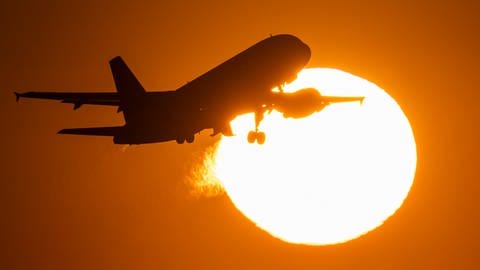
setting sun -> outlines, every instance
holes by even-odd
[[[412,130],[406,117],[397,103],[383,90],[369,81],[339,70],[323,68],[304,69],[294,82],[285,86],[285,91],[289,92],[308,87],[314,87],[324,95],[349,96],[366,96],[363,104],[352,102],[330,105],[320,112],[303,119],[286,119],[276,110],[266,116],[260,127],[266,134],[265,145],[248,144],[246,138],[254,123],[253,114],[238,117],[231,123],[235,137],[223,137],[217,148],[211,171],[222,183],[228,195],[239,210],[259,227],[282,240],[293,243],[320,245],[344,242],[362,235],[380,225],[399,208],[406,197],[413,182],[416,165],[416,146]]]

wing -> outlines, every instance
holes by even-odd
[[[124,127],[118,126],[114,126],[116,127],[104,127],[82,128],[77,128],[63,129],[58,132],[58,134],[84,135],[103,136],[113,136],[118,135],[120,131],[121,132]]]
[[[74,104],[74,109],[77,109],[81,106],[85,104],[116,106],[120,106],[120,95],[116,92],[29,92],[21,93],[15,92],[17,103],[20,98],[33,98],[42,99],[61,100],[62,103],[69,103]]]
[[[363,102],[365,97],[361,96],[321,96],[322,101],[326,103],[330,103],[349,102],[359,101],[361,105]]]

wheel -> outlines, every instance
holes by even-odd
[[[247,139],[248,143],[252,144],[253,143],[255,142],[257,136],[257,132],[253,131],[250,131],[247,136]]]
[[[192,135],[188,135],[186,138],[186,142],[189,143],[193,143],[194,141],[194,134],[190,134]]]
[[[264,144],[266,137],[265,133],[263,132],[258,132],[257,135],[257,143],[260,145]]]
[[[183,144],[185,142],[185,138],[177,138],[176,140],[177,144]]]

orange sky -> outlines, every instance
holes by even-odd
[[[479,160],[479,63],[480,4],[473,1],[384,1],[299,1],[241,1],[224,4],[228,1],[147,1],[15,1],[0,4],[0,119],[2,126],[0,176],[0,268],[7,269],[372,269],[479,269],[480,218],[477,197],[480,193]],[[117,124],[123,121],[114,109],[86,106],[73,113],[71,106],[47,101],[25,101],[15,104],[13,90],[57,90],[74,91],[113,90],[113,83],[108,66],[108,59],[121,54],[146,88],[152,90],[174,89],[272,33],[292,33],[311,46],[312,58],[308,66],[323,66],[340,68],[371,80],[385,89],[398,101],[412,123],[418,147],[417,176],[412,190],[403,207],[380,228],[358,239],[341,245],[322,247],[309,247],[286,244],[258,229],[235,209],[227,197],[193,198],[183,180],[191,163],[212,140],[204,132],[197,144],[180,146],[170,143],[131,147],[124,152],[106,138],[60,136],[55,134],[60,128]]]

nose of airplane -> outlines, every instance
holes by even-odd
[[[292,40],[294,45],[296,48],[296,53],[298,58],[301,59],[302,64],[305,65],[308,63],[311,57],[311,50],[309,46],[297,37],[293,36],[290,36],[291,40]]]
[[[303,60],[304,59],[305,64],[308,63],[311,57],[311,50],[309,46],[303,42],[302,41],[301,50],[300,48]]]
[[[302,41],[297,37],[293,35],[287,34],[281,34],[269,38],[268,40],[271,40],[272,44],[275,44],[275,47],[279,47],[283,48],[287,50],[287,55],[291,55],[295,64],[302,67],[306,65],[309,61],[311,56],[311,50],[309,46]],[[285,59],[285,51],[281,49],[281,59]]]

